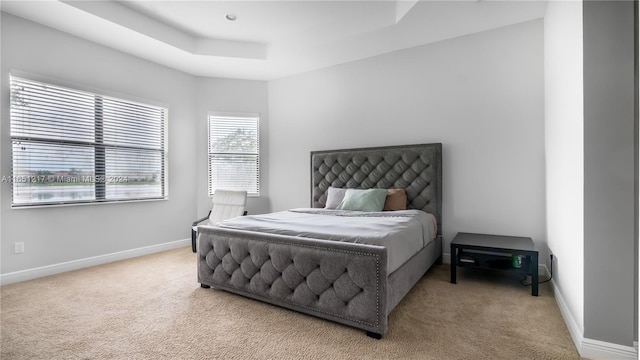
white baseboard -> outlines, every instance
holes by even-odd
[[[169,250],[191,245],[191,239],[189,238],[145,247],[122,251],[114,253],[102,255],[55,264],[24,270],[4,274],[0,274],[0,285],[2,285],[34,279],[42,277],[80,269],[112,262],[136,257]]]
[[[552,280],[551,283],[555,298],[562,316],[567,327],[574,344],[580,353],[580,345],[584,340],[583,336],[584,330],[577,322],[571,313],[567,304],[562,294],[556,286],[555,280]]]
[[[638,360],[638,355],[637,348],[633,347],[620,345],[586,338],[582,342],[579,352],[582,358],[595,360],[602,359],[631,360]]]
[[[192,243],[190,238],[171,242],[160,244],[113,253],[35,268],[0,275],[0,285],[8,284],[42,277],[117,261],[188,246]],[[581,357],[587,359],[603,359],[634,360],[638,359],[637,343],[632,347],[590,339],[583,337],[583,331],[573,317],[561,293],[557,288],[555,281],[551,280],[555,298],[573,341]],[[539,276],[550,276],[545,264],[539,266]],[[451,264],[450,254],[443,253],[443,263]]]
[[[638,352],[637,343],[632,347],[586,338],[583,335],[584,331],[577,323],[570,311],[567,304],[558,288],[556,286],[555,281],[552,280],[552,287],[556,301],[572,339],[582,359],[600,360],[598,359],[634,360],[638,360]]]
[[[584,338],[584,329],[580,327],[569,310],[569,308],[561,293],[558,289],[554,280],[551,283],[555,298],[568,330],[581,358],[595,360],[603,359],[630,360],[638,360],[638,347],[636,342],[633,347]],[[545,264],[539,264],[538,272],[541,279],[547,279],[550,275],[549,270]],[[443,253],[443,263],[451,264],[451,253]]]

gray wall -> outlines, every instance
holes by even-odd
[[[634,235],[638,217],[635,211],[635,203],[638,198],[635,185],[637,134],[634,105],[638,100],[634,88],[634,53],[636,49],[634,35],[634,3],[629,1],[584,1],[583,6],[584,54],[584,186],[584,299],[585,337],[628,346],[633,346],[636,304],[634,300],[637,287],[635,258],[637,240]]]
[[[270,192],[274,210],[310,206],[309,152],[315,150],[437,142],[443,142],[444,171],[443,226],[447,254],[449,241],[459,231],[479,232],[531,236],[542,250],[546,249],[545,228],[543,62],[543,20],[538,20],[414,48],[269,82]]]

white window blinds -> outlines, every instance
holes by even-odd
[[[12,206],[49,205],[76,203],[153,199],[162,199],[167,197],[165,163],[166,159],[165,126],[167,109],[104,96],[12,76],[10,80],[11,96],[12,181],[13,187]]]
[[[245,116],[225,116],[210,113],[208,118],[209,128],[209,144],[208,167],[209,171],[208,182],[209,195],[212,196],[216,189],[237,190],[246,190],[249,196],[259,196],[260,192],[259,173],[259,115]]]

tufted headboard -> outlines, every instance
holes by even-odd
[[[406,190],[408,201],[407,208],[412,209],[418,209],[435,215],[438,223],[438,235],[442,235],[442,144],[438,143],[352,149],[317,151],[311,152],[311,206],[317,208],[325,206],[329,187],[366,189],[371,188],[401,188]]]

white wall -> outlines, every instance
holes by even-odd
[[[554,254],[554,282],[556,293],[565,303],[569,314],[567,324],[575,327],[574,333],[582,334],[584,330],[583,304],[584,280],[583,271],[584,265],[583,192],[584,188],[583,129],[583,54],[582,1],[551,1],[548,5],[544,21],[545,105],[546,197],[547,240],[550,251]]]
[[[443,142],[443,226],[446,250],[453,236],[461,231],[531,236],[543,252],[541,259],[545,259],[545,202],[543,92],[543,20],[538,20],[414,48],[269,82],[270,192],[273,210],[310,206],[310,151],[315,150],[438,142]]]
[[[634,53],[636,46],[634,35],[634,2],[617,1],[559,2],[549,2],[545,19],[545,112],[547,191],[547,230],[548,244],[556,259],[554,263],[554,289],[561,309],[580,354],[587,358],[637,358],[637,350],[633,345],[636,336],[637,284],[636,274],[637,226],[637,119],[633,111],[638,101],[634,81]]]
[[[197,178],[197,200],[199,217],[205,216],[212,207],[208,193],[207,175],[208,167],[208,132],[207,115],[209,111],[237,113],[260,113],[260,196],[247,198],[247,211],[251,214],[265,213],[270,211],[269,191],[268,152],[269,136],[268,131],[269,115],[267,89],[267,82],[263,81],[236,80],[212,78],[198,78],[196,86],[197,106],[196,120],[197,168],[194,174]]]
[[[0,220],[2,236],[1,251],[2,255],[1,274],[8,273],[180,240],[190,237],[189,224],[196,216],[195,197],[195,181],[191,172],[196,167],[193,140],[195,136],[195,78],[184,74],[24,20],[2,13],[1,41],[2,61],[0,75],[2,104],[1,173],[8,176],[11,172],[11,144],[9,128],[9,71],[14,69],[114,93],[166,104],[169,109],[168,142],[169,150],[169,200],[165,201],[56,207],[14,210],[10,208],[11,186],[7,183],[1,184],[2,198],[2,216]],[[25,253],[14,255],[13,244],[17,241],[25,242]]]
[[[8,273],[13,280],[21,278],[16,275],[26,271],[36,275],[48,274],[51,270],[38,270],[42,267],[64,270],[95,263],[94,257],[111,259],[139,254],[141,249],[189,242],[191,222],[207,213],[211,205],[207,193],[207,111],[259,113],[261,122],[261,197],[248,199],[248,209],[252,214],[270,211],[268,167],[268,99],[266,82],[195,77],[33,23],[2,12],[1,31],[2,58],[1,71],[2,121],[0,128],[0,168],[2,176],[11,174],[11,145],[9,123],[9,72],[13,69],[49,78],[65,84],[79,86],[152,103],[161,103],[169,108],[168,148],[169,152],[169,200],[165,201],[56,207],[14,210],[10,208],[11,188],[9,183],[1,184],[0,223],[1,273],[4,281]],[[13,246],[16,241],[25,242],[25,254],[13,254]]]

